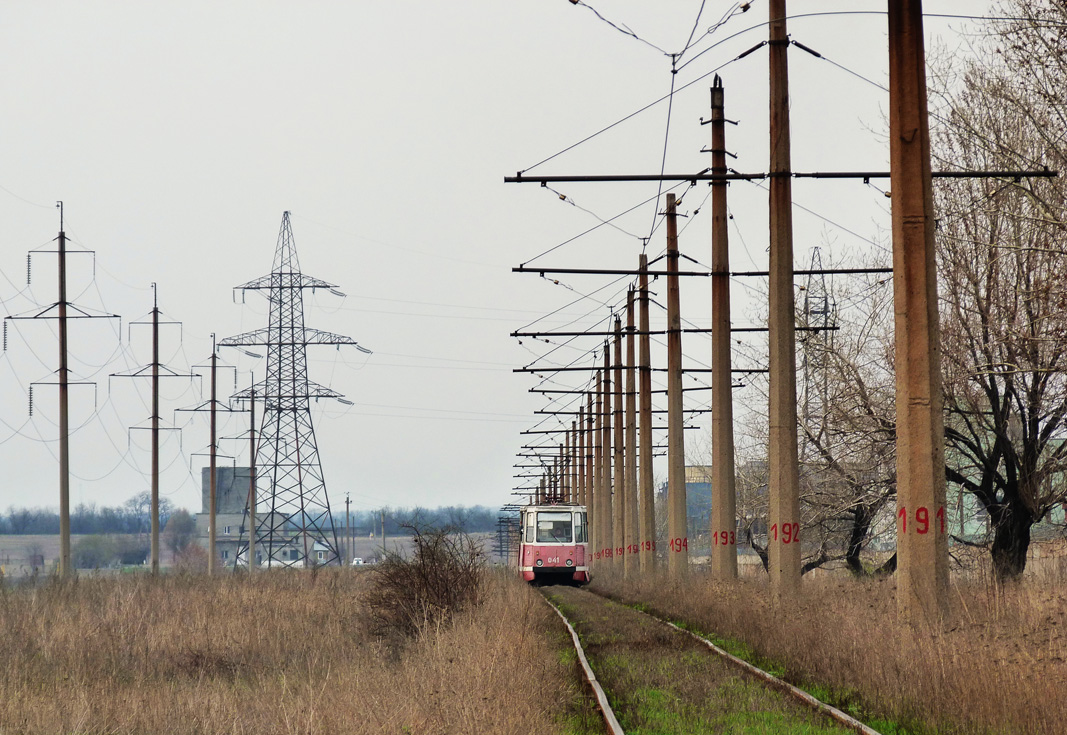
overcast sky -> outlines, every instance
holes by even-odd
[[[55,200],[63,200],[71,250],[93,251],[68,259],[69,300],[121,318],[71,322],[71,388],[71,503],[116,504],[149,487],[148,380],[109,377],[148,364],[153,282],[166,320],[161,339],[163,361],[179,375],[208,362],[211,340],[266,326],[266,302],[231,289],[270,270],[282,212],[289,209],[302,271],[333,283],[348,296],[306,293],[306,324],[350,336],[374,352],[309,347],[310,378],[345,394],[353,406],[324,401],[315,405],[315,426],[330,498],[335,507],[350,493],[355,507],[508,503],[516,454],[545,402],[527,391],[541,379],[511,371],[553,351],[541,364],[590,364],[598,339],[546,344],[507,336],[523,326],[593,328],[624,300],[625,281],[585,276],[546,279],[510,271],[519,265],[632,268],[645,244],[652,258],[664,250],[654,184],[505,185],[502,178],[519,170],[547,174],[690,172],[707,168],[709,75],[717,69],[724,79],[732,165],[742,171],[764,171],[767,158],[766,48],[733,61],[766,36],[767,2],[754,0],[746,14],[724,0],[697,1],[456,0],[452,2],[95,2],[9,2],[0,7],[0,89],[7,104],[0,131],[0,290],[7,315],[23,315],[56,300],[56,259],[47,252],[59,226]],[[794,171],[886,169],[886,55],[885,0],[792,0],[790,33],[824,58],[790,48]],[[8,320],[0,371],[1,507],[58,505],[55,321]],[[887,247],[888,182],[794,183],[797,266],[807,267],[812,246],[821,245],[825,262]],[[163,419],[173,430],[164,435],[162,493],[177,505],[197,510],[209,436],[206,416],[174,411],[201,403],[207,380],[173,377],[164,381]],[[731,185],[731,262],[735,269],[766,268],[766,191],[754,184]],[[708,187],[684,192],[682,251],[704,265],[710,261]],[[230,393],[265,373],[263,361],[222,349],[221,392]],[[683,282],[683,316],[701,326],[710,318],[710,290],[703,278]],[[759,283],[737,281],[734,288],[736,327],[759,323]],[[927,18],[927,32],[951,50],[963,46],[961,19]],[[926,13],[977,14],[986,4],[972,0],[926,0]],[[540,166],[534,165],[669,93],[675,96]],[[696,338],[684,343],[688,365],[710,361],[710,341]],[[223,462],[247,463],[247,442],[222,440]],[[686,432],[691,461],[705,461],[706,430]],[[739,344],[734,363],[759,366],[760,342]],[[537,259],[540,254],[648,199],[624,216]],[[221,423],[225,437],[243,433],[246,414]],[[556,386],[581,386],[585,376],[560,375]],[[708,394],[691,392],[687,406],[708,401]]]

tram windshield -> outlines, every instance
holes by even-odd
[[[563,512],[554,511],[550,512],[537,512],[537,534],[536,539],[538,543],[573,543],[572,526],[572,513],[568,511]]]

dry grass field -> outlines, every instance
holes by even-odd
[[[909,732],[946,734],[971,733],[1055,734],[1067,731],[1067,590],[1051,566],[1040,566],[1026,581],[1005,589],[994,586],[980,570],[952,582],[952,610],[943,628],[912,628],[897,621],[893,578],[864,582],[838,577],[806,578],[798,597],[779,606],[772,604],[765,577],[721,584],[702,574],[693,574],[684,585],[659,576],[626,583],[602,573],[593,586],[627,602],[641,602],[665,616],[692,624],[695,629],[744,643],[766,664],[784,667],[787,679],[833,693],[840,704],[861,703],[868,711],[907,726]]]
[[[370,570],[323,569],[317,572],[271,571],[253,577],[169,575],[154,579],[145,575],[53,581],[34,588],[5,588],[0,594],[0,693],[0,733],[250,733],[488,733],[559,732],[569,729],[561,712],[583,698],[555,643],[562,640],[555,616],[531,590],[509,578],[487,573],[478,606],[458,614],[451,624],[430,625],[398,649],[369,634],[363,601],[369,587]]]

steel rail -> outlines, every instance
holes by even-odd
[[[593,690],[597,705],[600,710],[610,734],[615,735],[626,735],[618,721],[611,707],[605,692],[597,680],[586,656],[577,633],[560,609],[545,595],[541,594],[542,599],[553,609],[563,622],[569,633],[586,679]]]
[[[736,657],[702,636],[645,610],[627,606],[633,610],[689,636],[705,646],[729,664],[760,680],[765,684],[795,698],[807,706],[861,735],[883,735],[878,731],[868,726],[854,717],[740,658]],[[570,634],[587,680],[593,689],[600,709],[612,735],[625,735],[607,701],[607,697],[593,673],[576,632],[560,608],[541,591],[540,595],[562,619]],[[585,589],[590,594],[605,600],[612,601],[610,597]]]
[[[668,626],[675,630],[689,635],[729,663],[764,682],[770,686],[792,696],[808,706],[862,735],[882,735],[881,733],[839,709],[818,699],[810,694],[726,651],[702,636],[665,619],[641,609],[630,607],[634,610]],[[604,599],[609,598],[592,591],[585,590]]]

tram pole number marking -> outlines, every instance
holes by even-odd
[[[674,538],[670,540],[670,551],[677,553],[688,550],[688,540],[686,536],[681,538]]]
[[[913,520],[916,534],[923,535],[929,533],[931,525],[931,509],[924,506],[914,509]],[[900,524],[901,534],[907,534],[909,515],[906,507],[901,507],[896,514]],[[946,529],[945,520],[945,510],[943,506],[939,506],[934,514],[934,519],[938,526],[939,533],[944,534]]]
[[[641,542],[640,547],[641,551],[656,551],[656,545],[655,541],[649,541],[648,540]]]
[[[783,544],[799,543],[799,532],[800,530],[799,523],[786,523],[781,525],[781,532],[779,535],[779,524],[775,523],[770,526],[770,536],[772,541],[776,542],[780,539]]]
[[[736,531],[731,531],[729,532],[725,531],[715,531],[713,534],[713,545],[736,545]]]

